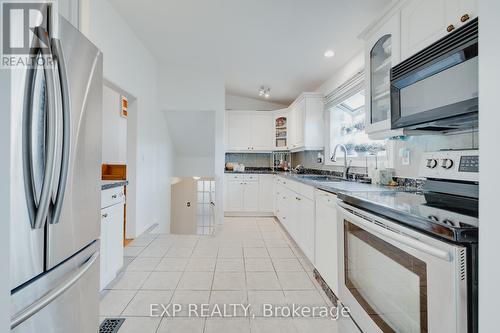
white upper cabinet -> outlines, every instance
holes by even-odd
[[[289,126],[290,130],[289,137],[289,149],[294,150],[319,150],[324,148],[324,139],[323,135],[324,131],[324,99],[322,94],[312,93],[304,93],[290,106],[289,121]]]
[[[273,141],[273,115],[271,112],[261,111],[252,112],[226,111],[226,129],[227,151],[245,151],[249,152],[266,151],[272,151],[274,146]]]
[[[273,131],[273,119],[272,115],[267,112],[257,112],[251,115],[250,122],[251,134],[250,132],[251,140],[251,150],[265,151],[273,149],[272,135]]]
[[[401,9],[401,50],[402,60],[406,59],[449,33],[453,31],[477,16],[477,0],[412,0]]]
[[[234,150],[238,151],[243,150],[251,150],[251,137],[250,120],[250,116],[248,113],[240,112],[226,112],[227,120],[227,144],[229,150]]]
[[[380,27],[366,36],[365,59],[365,82],[366,86],[365,93],[365,105],[367,113],[366,122],[366,131],[372,139],[378,139],[398,135],[391,131],[390,78],[390,69],[400,61],[400,19],[399,15],[393,15]]]

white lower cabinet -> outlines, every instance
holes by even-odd
[[[243,183],[243,189],[244,193],[243,200],[243,211],[251,212],[255,212],[259,211],[259,180],[248,180]]]
[[[101,221],[100,266],[100,290],[104,289],[116,276],[123,265],[123,232],[124,210],[124,202],[123,201],[105,208],[101,209]]]
[[[264,212],[270,212],[268,213],[274,212],[274,180],[275,176],[268,174],[259,175],[259,211]]]
[[[336,195],[317,190],[315,193],[316,203],[316,237],[315,250],[316,256],[315,267],[333,292],[338,298],[339,292],[338,268],[339,262],[337,244],[338,229],[337,222]]]
[[[284,227],[310,261],[314,264],[315,258],[315,209],[313,199],[302,194],[312,192],[312,187],[284,178],[278,178],[276,182],[276,215]]]
[[[313,263],[315,263],[315,212],[314,201],[299,195],[296,198],[297,202],[298,201],[295,207],[296,212],[297,236],[298,244],[306,256]]]
[[[273,175],[245,174],[226,174],[225,181],[225,212],[232,213],[247,213],[251,212],[260,213],[272,214],[274,210],[274,186]]]
[[[230,180],[226,182],[225,201],[225,207],[226,211],[242,211],[244,206],[244,193],[243,180],[240,181],[236,180]]]

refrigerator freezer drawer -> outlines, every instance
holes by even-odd
[[[99,275],[99,266],[98,253],[99,243],[96,241],[78,254],[14,293],[11,298],[11,304],[12,322],[17,324],[11,332],[22,333],[48,332],[55,333],[72,332],[77,333],[98,332],[98,319],[99,297],[98,291]],[[51,299],[47,299],[52,295],[56,296]],[[31,316],[25,315],[28,312]]]

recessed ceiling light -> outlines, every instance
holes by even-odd
[[[324,55],[326,58],[330,58],[334,56],[335,54],[336,53],[332,50],[328,50],[326,51],[325,51]]]

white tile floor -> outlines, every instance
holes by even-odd
[[[122,317],[127,318],[118,333],[171,333],[225,333],[240,332],[267,333],[338,332],[337,323],[329,319],[313,318],[263,317],[262,304],[285,305],[332,306],[313,277],[311,264],[273,218],[226,218],[224,226],[220,228],[215,236],[144,234],[132,242],[125,250],[126,268],[101,295],[100,311],[101,319],[108,317]],[[205,318],[188,317],[187,304],[250,304],[250,316],[244,316],[244,309],[238,309],[234,318]],[[149,317],[151,303],[186,305],[176,317]]]

